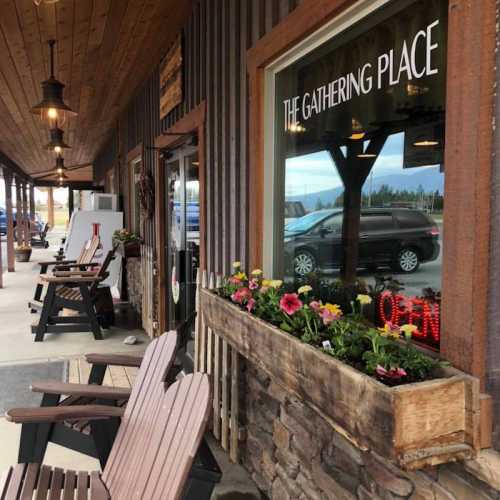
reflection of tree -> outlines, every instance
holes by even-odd
[[[427,209],[433,212],[439,212],[443,210],[443,205],[444,197],[438,190],[426,192],[421,184],[416,190],[400,189],[394,189],[386,184],[382,184],[377,191],[372,191],[371,196],[371,207],[388,207],[400,204],[408,207],[415,208]],[[323,208],[343,207],[343,193],[336,198],[333,204],[329,204]],[[369,194],[362,194],[362,207],[369,207]]]

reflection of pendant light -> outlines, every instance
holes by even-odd
[[[65,85],[58,81],[54,75],[54,50],[55,40],[49,40],[50,56],[50,78],[42,83],[42,89],[43,97],[42,101],[31,109],[31,113],[39,115],[43,121],[47,123],[52,127],[57,123],[63,125],[68,115],[77,115],[72,109],[64,103],[63,96],[63,92]]]
[[[413,146],[418,147],[432,147],[440,145],[439,141],[438,141],[431,139],[419,139],[413,143]]]
[[[60,0],[33,0],[34,4],[37,6],[41,5],[42,3],[49,4],[53,4],[58,2]]]
[[[292,133],[302,133],[306,131],[306,128],[298,122],[294,123],[293,123],[288,127],[288,131]]]
[[[71,147],[65,143],[63,139],[64,131],[58,128],[56,123],[56,127],[50,130],[50,136],[51,140],[46,146],[45,144],[45,149],[51,150],[58,155],[61,154],[63,149],[68,149]]]
[[[357,157],[361,159],[367,159],[376,158],[377,156],[376,154],[372,153],[362,153],[357,155]]]
[[[348,138],[351,140],[361,140],[365,137],[366,133],[363,129],[362,125],[357,119],[353,118],[352,117],[351,123],[352,121],[352,132],[351,134]]]

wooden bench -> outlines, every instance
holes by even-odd
[[[107,302],[108,307],[113,313],[112,298],[108,287],[106,297],[98,285],[109,275],[107,270],[114,257],[116,246],[107,255],[104,261],[97,271],[56,271],[52,274],[40,275],[40,280],[47,285],[47,291],[45,295],[39,319],[34,321],[31,328],[35,336],[35,341],[43,341],[45,333],[92,332],[96,340],[102,340],[101,328],[98,320],[96,304],[98,300]],[[80,314],[68,316],[62,316],[58,313],[63,309],[75,311]],[[105,326],[109,326],[109,320],[105,322]]]
[[[47,407],[9,410],[6,416],[9,421],[20,423],[44,423],[84,418],[96,422],[106,422],[121,417],[121,424],[102,475],[97,472],[82,472],[66,471],[37,464],[20,464],[11,468],[3,474],[0,484],[0,498],[6,500],[40,498],[71,498],[99,500],[111,499],[122,500],[176,500],[181,498],[197,451],[204,433],[210,410],[210,392],[208,376],[199,373],[188,375],[168,388],[158,377],[161,372],[162,345],[157,338],[148,347],[125,410],[114,406],[96,405],[61,407]]]
[[[40,262],[40,276],[36,285],[33,299],[28,303],[28,307],[31,311],[33,313],[40,311],[43,305],[42,300],[43,291],[46,283],[41,277],[47,274],[50,267],[53,271],[70,271],[72,270],[85,271],[92,267],[98,266],[99,264],[93,261],[96,252],[100,244],[100,237],[95,235],[85,243],[79,256],[76,260],[66,260],[44,261]]]

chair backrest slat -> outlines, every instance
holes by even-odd
[[[138,449],[138,441],[126,437],[137,435],[137,433],[146,433],[152,429],[146,427],[151,405],[157,404],[163,389],[163,384],[173,363],[178,340],[176,331],[166,333],[157,339],[153,340],[147,348],[131,393],[122,422],[104,471],[103,478],[108,487],[118,491],[123,483],[123,476],[131,473],[129,467],[135,460],[133,451]]]
[[[83,263],[88,263],[92,262],[92,261],[100,243],[100,239],[98,235],[93,235],[91,239],[86,242],[84,246],[80,255],[77,260],[77,264],[80,263],[85,264]]]
[[[107,276],[108,268],[111,262],[114,258],[117,247],[118,246],[113,246],[112,250],[109,251],[106,256],[104,260],[100,266],[97,275],[99,277],[106,278]],[[95,282],[91,287],[90,292],[91,290],[91,293],[95,291],[95,289],[99,286],[100,282]]]
[[[160,384],[161,390],[151,392],[148,399],[156,401],[140,406],[135,405],[128,415],[128,425],[121,425],[117,439],[128,444],[127,451],[123,455],[120,467],[114,471],[114,478],[110,480],[107,465],[102,477],[112,500],[124,498],[132,500],[176,500],[180,499],[208,420],[210,408],[210,390],[208,376],[199,372],[188,376],[175,383],[167,390],[165,384]]]

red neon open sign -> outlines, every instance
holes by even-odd
[[[413,324],[419,329],[412,335],[417,340],[435,345],[439,345],[440,339],[440,303],[417,297],[408,297],[402,294],[394,294],[388,291],[384,291],[380,296],[378,306],[378,313],[379,319],[382,324],[389,322],[400,326],[406,324]]]

